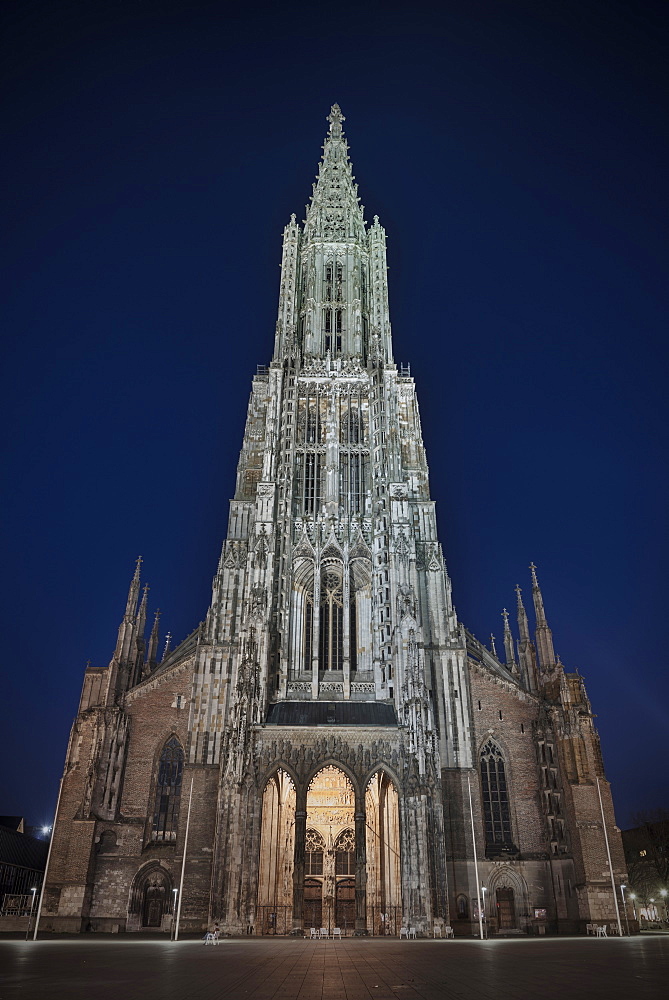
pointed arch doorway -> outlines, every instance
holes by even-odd
[[[398,935],[402,922],[402,906],[400,849],[399,801],[396,787],[386,772],[380,769],[369,780],[365,794],[367,881],[366,903],[367,909],[367,924],[369,933],[376,935]]]
[[[303,912],[305,929],[312,927],[326,927],[329,932],[335,927],[340,927],[342,934],[352,934],[355,929],[355,793],[349,777],[334,765],[323,767],[312,779],[308,788],[306,800],[305,882]],[[310,923],[311,915],[315,916],[314,898],[318,890],[315,883],[320,887],[321,923]]]

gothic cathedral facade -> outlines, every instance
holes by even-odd
[[[431,936],[435,926],[470,936],[484,922],[490,934],[583,930],[586,922],[615,920],[617,884],[624,880],[625,862],[584,680],[556,659],[534,566],[531,581],[536,626],[533,639],[519,587],[517,640],[504,613],[504,655],[479,643],[458,620],[437,532],[414,380],[393,359],[388,303],[385,233],[377,217],[367,225],[353,179],[340,109],[335,104],[304,225],[292,217],[285,229],[274,357],[253,379],[234,497],[207,618],[190,636],[158,657],[158,618],[146,643],[147,590],[142,595],[138,560],[113,656],[107,668],[88,667],[67,753],[42,909],[42,931],[169,931],[179,902],[181,931],[200,932],[216,920],[227,934],[303,934],[313,927],[341,928],[343,934],[398,934],[402,925]]]

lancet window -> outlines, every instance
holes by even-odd
[[[298,399],[297,432],[296,439],[297,449],[295,471],[296,513],[311,515],[317,513],[320,507],[322,470],[324,456],[321,448],[324,436],[324,403],[317,394]]]
[[[176,842],[184,760],[184,752],[181,744],[176,737],[171,737],[164,746],[159,760],[151,838],[155,842]]]
[[[486,851],[489,856],[500,849],[506,852],[513,849],[513,844],[507,780],[503,755],[498,745],[492,740],[488,740],[482,749],[480,755],[481,787],[483,806]]]
[[[323,864],[325,845],[323,838],[316,830],[311,829],[307,829],[305,843],[305,875],[310,876],[323,875]]]
[[[339,422],[340,455],[339,462],[340,504],[345,513],[350,514],[364,513],[364,500],[368,483],[369,456],[366,446],[366,411],[362,395],[353,392],[350,396],[342,398],[340,403]]]
[[[343,594],[341,578],[335,573],[327,571],[323,579],[320,597],[320,645],[319,654],[320,670],[343,670]]]
[[[355,874],[355,835],[353,829],[347,829],[342,832],[337,839],[335,846],[335,875],[347,876]]]

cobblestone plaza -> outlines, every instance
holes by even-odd
[[[221,998],[257,1000],[452,1000],[475,997],[479,1000],[513,1000],[520,997],[562,1000],[563,996],[597,998],[658,998],[665,995],[669,964],[669,934],[619,940],[582,938],[447,941],[350,938],[337,942],[279,938],[223,940],[218,946],[205,947],[199,939],[185,941],[78,939],[30,942],[0,941],[0,1000],[90,1000],[116,1000],[120,996],[150,1000],[210,1000]]]

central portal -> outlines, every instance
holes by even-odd
[[[306,787],[296,787],[292,778],[283,770],[276,771],[266,785],[263,798],[256,932],[267,935],[296,933],[340,929],[342,936],[358,933],[397,934],[401,925],[400,824],[397,789],[385,771],[377,770],[357,792],[352,779],[336,764],[327,764],[313,776]]]
[[[325,927],[330,933],[335,926],[341,928],[342,934],[351,933],[355,927],[355,799],[354,790],[347,776],[335,766],[327,766],[317,773],[309,785],[307,796],[305,852],[305,887],[303,912],[305,929]],[[312,922],[320,912],[320,923]],[[320,891],[320,900],[314,899]]]

